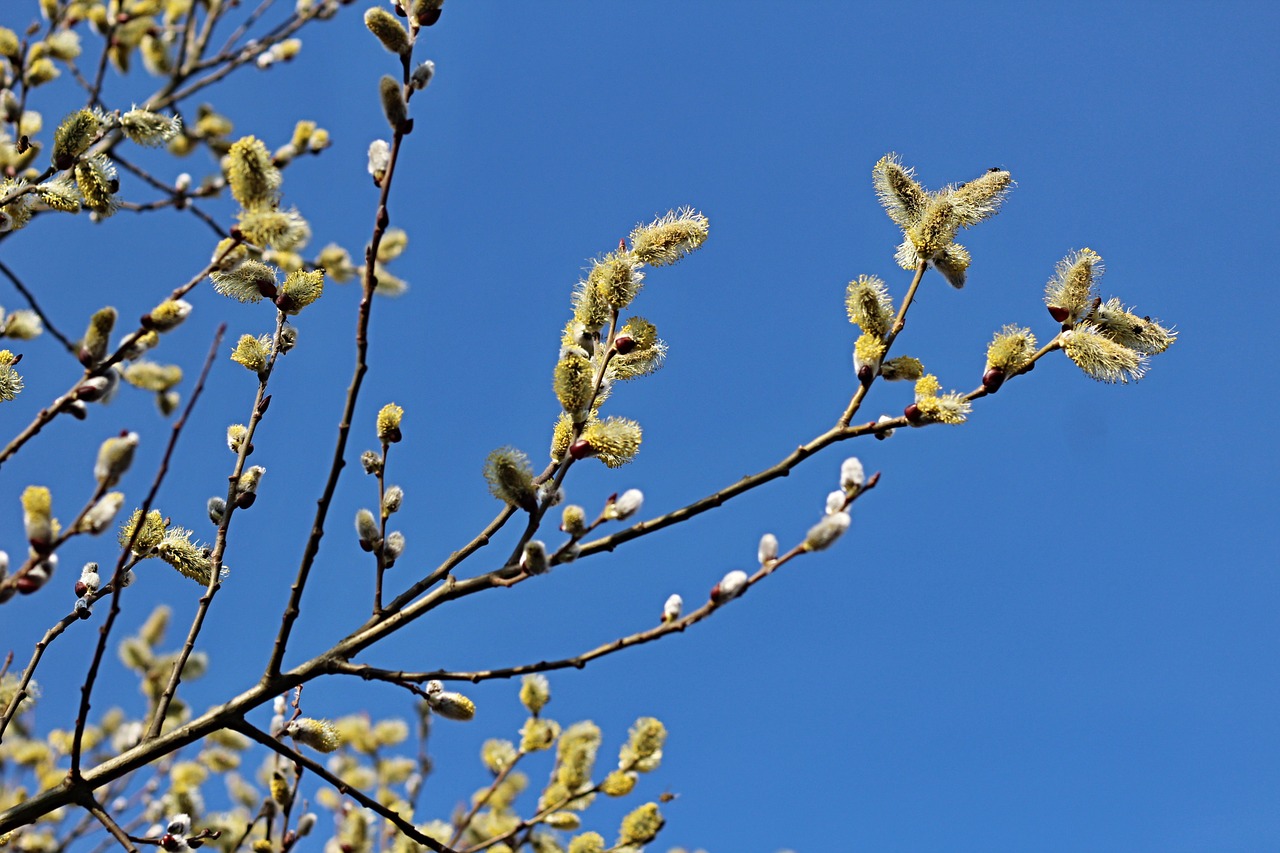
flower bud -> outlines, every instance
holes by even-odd
[[[120,436],[107,439],[100,447],[94,470],[94,475],[100,486],[108,488],[115,485],[131,464],[139,438],[137,432],[123,432]]]
[[[528,575],[539,575],[548,571],[549,565],[545,544],[538,540],[533,540],[525,544],[520,561],[520,566]]]
[[[422,90],[426,88],[434,77],[435,69],[435,63],[429,60],[417,66],[411,74],[410,82],[413,88],[417,90]]]
[[[379,85],[379,92],[384,114],[393,130],[401,133],[408,120],[407,113],[407,106],[405,102],[401,84],[389,75],[384,75],[381,79]]]
[[[378,413],[376,422],[377,436],[382,443],[387,444],[399,442],[402,437],[400,426],[404,412],[403,408],[393,403],[387,403]]]
[[[99,534],[109,527],[124,503],[124,495],[120,492],[109,492],[97,501],[94,505],[83,517],[78,526],[78,530],[92,534]]]
[[[744,571],[734,570],[726,574],[713,588],[710,595],[712,603],[721,604],[738,597],[747,589],[748,577]]]
[[[383,461],[381,455],[371,450],[365,450],[360,457],[361,465],[366,474],[375,475],[380,474],[383,469]]]
[[[425,689],[427,702],[429,706],[435,713],[448,719],[463,721],[473,719],[475,712],[475,705],[473,701],[459,693],[444,691],[442,682],[434,680],[428,682]]]
[[[365,25],[369,30],[381,43],[385,49],[394,54],[403,56],[411,52],[412,44],[409,35],[403,26],[389,11],[382,7],[374,7],[367,10],[364,16]]]
[[[82,573],[76,585],[76,594],[82,597],[97,592],[101,585],[101,579],[98,571],[99,567],[96,562],[87,562],[82,570]]]
[[[383,497],[382,506],[383,517],[386,517],[400,510],[403,502],[404,493],[401,487],[394,485],[386,489]]]
[[[661,619],[662,624],[674,621],[679,618],[682,612],[683,605],[683,601],[681,596],[677,594],[671,594],[664,604]]]
[[[386,140],[378,139],[371,143],[368,149],[368,163],[367,167],[369,174],[373,177],[375,184],[380,185],[390,165],[390,149]]]
[[[776,559],[778,552],[778,541],[775,535],[771,533],[766,533],[761,538],[758,548],[758,561],[762,566],[771,561]]]
[[[807,551],[816,551],[825,549],[835,542],[848,528],[852,520],[846,511],[831,511],[817,524],[808,531],[802,548]]]
[[[222,497],[216,496],[211,496],[207,502],[207,511],[210,519],[214,525],[221,525],[222,521],[225,516],[226,508],[226,501]]]
[[[399,531],[393,531],[387,535],[383,548],[383,552],[384,568],[391,568],[402,553],[405,546],[405,536]]]
[[[860,489],[865,482],[865,472],[862,464],[857,457],[849,457],[841,464],[840,479],[841,487],[847,491]]]
[[[638,512],[643,503],[643,493],[638,489],[629,489],[619,497],[611,498],[606,507],[605,516],[613,520],[625,520]]]
[[[380,528],[374,515],[370,510],[362,508],[356,514],[355,525],[361,548],[366,551],[372,551],[381,539]]]
[[[883,440],[891,436],[895,430],[891,429],[885,429],[876,432],[875,437],[879,440]],[[875,423],[880,424],[893,421],[894,419],[886,415],[881,415]]]
[[[567,505],[562,512],[562,522],[559,529],[573,537],[579,537],[585,534],[587,530],[585,519],[585,510],[580,505]]]
[[[303,717],[287,723],[282,730],[282,735],[290,737],[296,741],[319,751],[327,753],[335,751],[342,743],[341,735],[333,724],[325,720],[320,720]]]
[[[545,676],[538,674],[530,674],[523,678],[519,695],[520,700],[531,713],[536,716],[551,699],[549,683]]]

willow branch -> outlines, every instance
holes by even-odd
[[[57,339],[68,352],[75,354],[76,347],[56,326],[40,306],[31,292],[8,266],[0,261],[0,271],[14,286],[24,298],[30,307],[40,319],[43,325],[55,339]]]
[[[86,794],[81,803],[129,853],[138,853],[138,849],[133,843],[129,836],[103,808],[92,795]]]
[[[365,254],[366,261],[362,285],[362,296],[358,308],[355,340],[356,362],[344,404],[328,474],[299,568],[263,678],[265,682],[278,675],[294,623],[300,614],[300,602],[324,534],[324,525],[341,473],[345,466],[345,453],[353,416],[364,376],[368,369],[368,330],[377,277],[375,272],[378,249],[390,223],[387,205],[403,140],[410,128],[407,123],[394,130],[386,173],[383,177],[372,237]],[[405,84],[406,103],[414,90]],[[407,83],[409,65],[405,62],[404,78]]]
[[[214,597],[221,586],[220,579],[228,529],[238,502],[239,482],[256,428],[267,408],[268,400],[265,395],[269,379],[278,357],[285,315],[278,310],[271,357],[260,378],[251,416],[232,472],[229,476],[228,494],[223,517],[219,524],[210,560],[210,577],[205,593],[200,599],[185,642],[172,668],[169,679],[157,702],[154,714],[143,740],[155,738],[160,732],[168,709],[176,693],[184,667],[194,649],[195,643]],[[212,364],[223,326],[204,366],[197,388],[198,393]],[[195,404],[194,395],[187,409]]]
[[[80,766],[84,731],[87,723],[91,696],[114,622],[120,611],[120,600],[123,587],[122,578],[135,539],[143,527],[142,520],[146,517],[165,478],[180,435],[200,395],[226,328],[224,323],[217,329],[202,371],[182,414],[172,425],[170,438],[150,488],[139,512],[139,519],[121,553],[112,580],[111,608],[99,632],[99,637],[89,669],[81,689],[81,696],[72,745],[70,779],[80,780]]]
[[[414,825],[399,814],[383,805],[357,788],[346,783],[330,772],[321,764],[310,759],[242,719],[231,721],[230,727],[282,756],[311,771],[341,793],[350,797],[392,823],[404,834],[414,841],[425,846],[438,853],[457,853],[453,849],[420,832]]]
[[[65,392],[40,411],[32,421],[0,451],[0,466],[6,461],[56,417],[78,399],[85,381],[93,377],[102,375],[114,365],[123,359],[137,341],[148,331],[140,327],[124,337],[115,352],[104,361],[90,369],[86,369],[81,378]],[[167,298],[171,300],[179,299],[195,287],[212,272],[225,256],[238,246],[240,242],[233,242],[190,280],[172,291]]]

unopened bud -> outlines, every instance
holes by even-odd
[[[402,553],[405,546],[405,538],[402,532],[394,531],[387,535],[383,548],[384,567],[391,568]]]
[[[226,502],[224,498],[217,496],[211,496],[207,502],[207,510],[208,516],[214,525],[221,525],[226,513]]]
[[[924,414],[914,402],[906,406],[904,410],[904,415],[910,425],[916,427],[923,425],[928,421]]]
[[[618,354],[625,355],[633,351],[636,345],[636,341],[631,335],[623,333],[618,335],[614,341],[614,348]]]
[[[682,612],[683,604],[682,596],[672,593],[664,603],[661,620],[663,624],[674,621],[679,618]]]
[[[425,89],[434,77],[435,69],[434,62],[429,60],[424,62],[415,68],[411,75],[410,82],[414,89],[419,90]]]
[[[745,591],[748,581],[748,576],[743,570],[729,571],[711,590],[711,601],[716,604],[721,604],[737,597]]]
[[[361,508],[356,515],[355,525],[361,548],[366,551],[372,551],[381,538],[379,525],[374,515],[370,510]]]
[[[100,447],[93,474],[102,487],[113,487],[130,466],[139,438],[137,432],[123,432],[120,436],[107,439]]]
[[[398,486],[392,486],[387,488],[384,494],[382,504],[382,508],[384,516],[388,516],[400,510],[403,502],[404,493],[402,488]]]
[[[1048,305],[1048,310],[1052,318],[1057,322],[1061,323],[1066,322],[1071,315],[1071,311],[1067,308],[1055,305]]]
[[[644,497],[642,492],[638,489],[629,489],[620,496],[610,500],[606,508],[605,517],[616,520],[625,520],[638,512],[642,505]]]
[[[776,558],[778,553],[778,541],[775,535],[771,533],[766,533],[761,538],[758,548],[758,560],[761,565],[764,565]]]
[[[857,457],[849,457],[841,464],[840,481],[842,488],[848,490],[861,488],[865,481],[865,472],[862,464]]]
[[[989,393],[994,393],[998,391],[1002,385],[1005,379],[1005,372],[1002,368],[996,367],[992,367],[985,372],[982,378],[983,389]]]
[[[538,540],[533,540],[525,544],[520,561],[521,568],[529,575],[536,575],[545,573],[549,568],[549,564],[545,544]]]
[[[823,517],[807,534],[803,546],[806,551],[816,551],[825,549],[835,542],[850,526],[851,519],[848,513],[843,511],[834,511]]]

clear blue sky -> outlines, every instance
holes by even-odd
[[[372,415],[389,399],[405,406],[405,442],[393,452],[390,479],[405,486],[407,551],[393,576],[407,579],[471,538],[497,509],[479,474],[488,450],[514,443],[541,463],[557,407],[549,382],[571,289],[588,258],[613,248],[637,221],[688,203],[711,217],[707,248],[674,268],[653,271],[635,306],[671,345],[666,369],[615,394],[608,407],[645,425],[645,448],[631,467],[575,466],[568,498],[592,509],[612,491],[642,487],[648,516],[682,505],[770,464],[835,422],[854,387],[843,285],[861,273],[880,275],[900,297],[909,279],[891,260],[899,234],[874,199],[870,167],[893,150],[934,188],[1004,166],[1018,183],[1000,215],[964,236],[975,260],[964,292],[929,274],[896,351],[918,355],[948,388],[974,388],[992,332],[1013,321],[1051,338],[1042,285],[1065,253],[1089,245],[1107,261],[1101,290],[1179,328],[1180,340],[1135,387],[1096,385],[1059,355],[977,407],[970,422],[833,447],[786,478],[686,524],[519,586],[445,608],[367,661],[402,668],[481,668],[569,655],[652,624],[671,591],[696,604],[729,568],[752,569],[761,532],[793,545],[818,517],[845,455],[884,474],[836,548],[796,562],[695,630],[553,677],[552,717],[601,723],[607,762],[637,715],[659,715],[672,731],[662,769],[641,781],[640,796],[676,791],[657,850],[679,845],[722,853],[837,850],[970,851],[1267,851],[1280,839],[1280,627],[1275,495],[1273,355],[1277,104],[1276,8],[1264,3],[473,3],[451,0],[425,42],[438,76],[421,98],[390,215],[412,238],[396,267],[412,290],[374,308],[372,362],[349,459],[373,444]],[[213,671],[188,694],[201,707],[255,682],[301,552],[350,369],[355,290],[334,287],[300,318],[301,346],[284,361],[253,460],[268,467],[259,504],[234,520],[230,578],[212,612]],[[394,67],[349,9],[312,33],[296,63],[244,74],[214,103],[245,132],[282,145],[298,117],[330,128],[335,147],[286,171],[285,197],[313,222],[313,249],[335,240],[357,251],[368,238],[375,200],[363,152],[383,130],[375,81]],[[4,247],[4,260],[39,285],[57,319],[76,333],[88,311],[107,301],[134,318],[206,262],[213,242],[197,221],[168,214],[103,227],[47,217]],[[2,473],[6,495],[44,481],[66,509],[89,488],[96,445],[119,428],[139,429],[145,442],[124,488],[139,501],[166,437],[159,414],[128,388],[111,408],[53,427]],[[372,568],[350,531],[355,508],[373,502],[371,481],[352,472],[343,485],[295,642],[294,661],[366,616]],[[231,469],[222,430],[249,415],[254,379],[223,357],[159,503],[176,521],[211,535],[202,507]],[[483,781],[479,743],[520,726],[514,683],[469,688],[481,711],[474,723],[437,725],[429,803],[442,818]],[[196,371],[217,320],[228,319],[232,335],[269,332],[269,310],[229,303],[202,286],[193,317],[157,355]],[[3,607],[4,643],[24,658],[44,628],[69,608],[76,565],[109,553],[76,544],[50,591]],[[27,394],[0,413],[10,435],[76,374],[50,340],[26,346]],[[341,683],[307,688],[310,714],[408,711],[403,693]],[[97,622],[61,639],[42,673],[51,705],[75,694]],[[128,597],[127,626],[160,600],[190,614],[199,590],[157,565]],[[877,384],[863,413],[900,413],[910,389]],[[20,513],[15,498],[0,518],[2,547],[21,552]],[[124,107],[146,87],[112,78],[106,94]],[[136,700],[121,675],[95,706]],[[510,547],[504,539],[467,566],[489,571]],[[599,830],[612,839],[618,811],[602,803]],[[160,172],[209,169],[200,157]]]

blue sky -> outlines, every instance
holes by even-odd
[[[298,662],[367,614],[372,568],[348,521],[375,493],[353,464],[384,401],[404,405],[406,441],[394,450],[389,478],[406,488],[404,580],[471,538],[498,508],[479,474],[489,449],[512,443],[541,463],[557,407],[549,382],[571,289],[589,258],[609,250],[638,222],[685,203],[708,214],[712,235],[701,253],[651,275],[635,305],[672,348],[664,370],[615,394],[609,411],[638,419],[647,431],[639,460],[622,470],[576,465],[567,495],[590,510],[615,490],[643,488],[648,516],[680,506],[773,463],[835,422],[854,388],[843,286],[859,274],[881,275],[900,298],[910,278],[891,259],[899,235],[871,192],[871,165],[893,150],[932,188],[1006,167],[1018,183],[1000,215],[964,235],[975,260],[963,292],[928,274],[895,352],[916,354],[949,390],[976,386],[991,333],[1013,321],[1051,338],[1042,286],[1064,254],[1089,245],[1107,261],[1101,291],[1179,328],[1179,342],[1133,387],[1097,385],[1059,354],[977,406],[970,422],[833,447],[781,479],[702,517],[522,585],[442,609],[367,660],[396,668],[482,668],[570,655],[652,624],[671,591],[696,604],[728,569],[752,568],[762,532],[793,545],[817,519],[847,454],[884,473],[879,487],[857,504],[851,532],[830,551],[798,561],[688,633],[552,677],[554,718],[600,722],[609,756],[637,715],[658,715],[672,731],[661,770],[642,780],[639,797],[678,792],[657,845],[723,850],[1271,850],[1280,834],[1277,533],[1264,519],[1277,475],[1269,340],[1280,301],[1273,286],[1278,14],[1266,4],[607,3],[451,3],[424,43],[438,76],[412,106],[416,122],[390,208],[412,243],[393,269],[411,282],[408,295],[375,305],[371,363],[344,479],[291,659]],[[350,371],[356,290],[335,286],[299,319],[301,345],[283,362],[253,460],[268,467],[260,503],[235,519],[227,582],[204,635],[214,643],[211,675],[188,688],[201,708],[256,681],[299,559]],[[357,251],[369,237],[375,200],[363,152],[383,130],[375,81],[395,65],[359,24],[356,6],[313,32],[295,63],[241,74],[213,103],[245,132],[282,145],[297,118],[313,118],[333,133],[333,149],[288,168],[283,195],[312,221],[313,249],[335,240]],[[104,300],[136,317],[207,261],[213,241],[190,216],[120,214],[106,227],[46,217],[3,247],[3,260],[38,286],[55,317],[74,334]],[[144,434],[126,492],[140,500],[165,440],[165,425],[142,395],[124,392],[113,406],[51,428],[3,470],[6,494],[43,481],[68,508],[89,488],[97,443],[122,427]],[[222,357],[159,505],[204,536],[203,501],[226,488],[225,425],[246,419],[256,383]],[[467,688],[481,709],[473,724],[438,724],[428,804],[442,817],[483,781],[478,745],[521,724],[514,683]],[[202,286],[193,317],[157,355],[196,371],[218,320],[235,334],[269,332],[269,310],[230,303]],[[76,542],[51,590],[4,606],[4,643],[23,659],[41,632],[70,607],[74,565],[110,554]],[[10,435],[78,374],[50,339],[25,346],[26,394],[0,414]],[[402,693],[337,683],[307,688],[309,713],[406,712]],[[75,694],[97,621],[60,640],[42,672],[50,707]],[[127,627],[162,600],[189,614],[199,592],[158,567],[128,596]],[[910,388],[879,383],[862,412],[899,414]],[[14,498],[0,518],[2,547],[21,552],[21,514]],[[125,107],[149,85],[109,77],[108,98]],[[159,175],[209,170],[202,158],[155,162]],[[121,675],[94,705],[137,701]],[[467,567],[491,570],[511,545],[502,539]],[[597,829],[612,838],[621,808],[601,803]],[[7,3],[0,23],[22,25]]]

